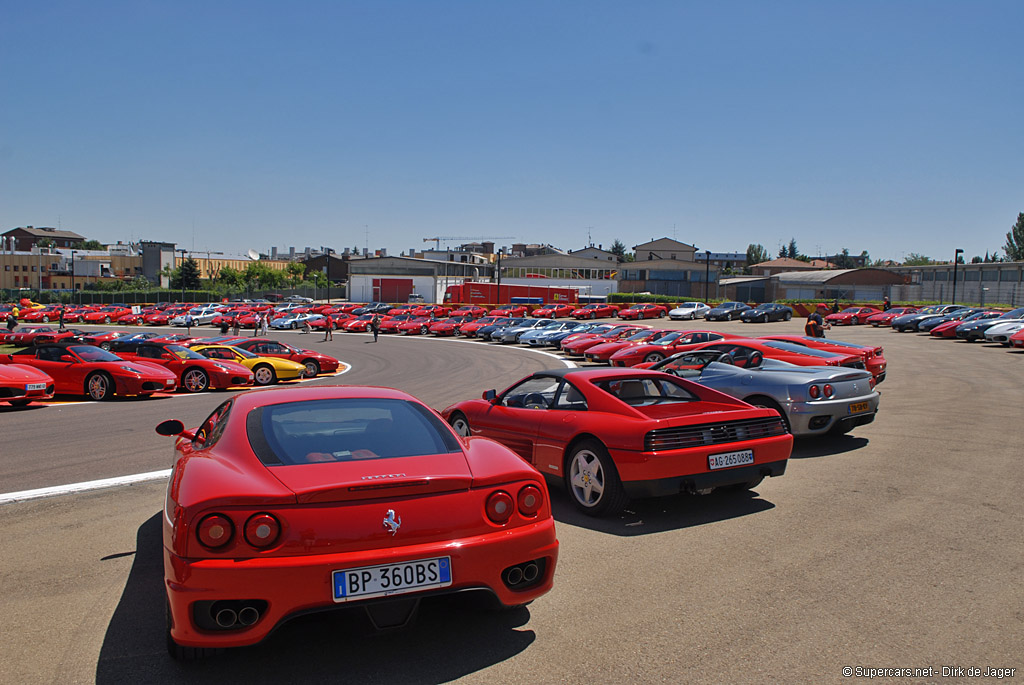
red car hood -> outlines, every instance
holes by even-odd
[[[268,470],[283,484],[295,493],[298,503],[351,501],[383,497],[407,496],[468,489],[472,486],[473,474],[462,452],[393,459],[359,459],[355,452],[353,461],[320,463],[274,467]]]
[[[15,363],[0,365],[0,380],[16,383],[27,382],[43,382],[52,383],[53,379],[49,375],[42,371],[29,366]]]

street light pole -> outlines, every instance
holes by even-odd
[[[952,291],[951,304],[955,304],[956,295],[957,273],[957,269],[958,265],[959,257],[964,251],[964,250],[960,248],[955,248],[954,265]]]
[[[706,256],[706,264],[705,287],[705,298],[706,302],[710,300],[710,282],[709,277],[710,255],[711,254],[709,250],[705,250]]]
[[[74,301],[75,289],[75,265],[74,261],[75,251],[73,248],[71,251],[71,273],[72,295],[72,302]]]
[[[330,305],[331,297],[330,286],[331,288],[330,273],[331,258],[330,256],[334,251],[330,248],[322,246],[320,247],[325,256],[326,260],[327,293],[327,304]]]
[[[183,272],[183,266],[187,249],[180,249],[176,251],[181,252],[181,263],[178,267],[179,273],[179,278],[181,282],[181,304],[184,304],[185,300],[185,282]]]

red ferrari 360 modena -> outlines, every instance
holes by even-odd
[[[592,303],[572,311],[571,315],[575,318],[580,319],[588,319],[612,317],[617,317],[619,310],[619,306],[617,305],[598,303]]]
[[[173,392],[177,386],[176,375],[162,367],[142,362],[128,362],[105,350],[91,345],[74,345],[44,344],[24,349],[14,354],[0,355],[0,363],[24,364],[42,371],[54,379],[56,394],[86,395],[94,400],[106,400],[115,396],[138,395],[150,395],[156,392]]]
[[[881,311],[873,307],[853,307],[848,307],[839,312],[826,315],[825,322],[834,325],[844,325],[865,324],[871,316],[882,313]]]
[[[184,346],[171,343],[157,343],[150,341],[114,343],[112,352],[123,359],[134,362],[140,361],[159,365],[175,374],[180,389],[193,393],[206,391],[212,389],[225,389],[238,386],[251,386],[255,383],[253,371],[239,363],[227,360],[216,360],[210,359]]]
[[[231,345],[261,356],[283,358],[303,364],[306,368],[306,376],[311,378],[323,373],[333,373],[337,371],[340,363],[338,359],[320,352],[296,347],[277,341],[261,338],[245,338],[239,341],[231,343]]]
[[[549,303],[533,311],[530,316],[534,318],[557,318],[561,316],[570,316],[575,309],[575,305],[560,303]]]
[[[705,493],[720,487],[743,489],[755,488],[764,477],[784,474],[794,441],[776,410],[757,408],[714,390],[668,374],[636,369],[557,369],[534,373],[500,393],[488,389],[481,399],[460,402],[443,410],[442,415],[461,435],[489,437],[508,446],[546,475],[563,480],[576,508],[595,516],[617,513],[631,497],[648,497],[688,492]]]
[[[646,318],[660,318],[666,316],[668,311],[666,307],[660,304],[646,303],[642,303],[619,311],[618,315],[620,319],[627,319],[642,320]]]
[[[291,617],[311,611],[345,607],[362,608],[377,629],[407,624],[424,596],[470,591],[487,593],[506,606],[524,605],[551,590],[559,549],[544,477],[507,448],[486,438],[460,438],[434,411],[406,393],[386,388],[321,386],[243,393],[222,403],[198,428],[186,430],[180,421],[166,421],[156,428],[159,434],[178,436],[163,518],[164,583],[169,611],[168,651],[181,660],[205,655],[208,649],[255,644]]]
[[[13,406],[24,406],[33,401],[45,400],[53,397],[54,391],[54,380],[46,373],[30,366],[18,364],[0,364],[0,402],[6,402]]]
[[[616,351],[608,358],[610,365],[620,367],[629,367],[644,363],[652,364],[660,361],[674,354],[682,348],[694,344],[727,338],[737,337],[733,334],[724,334],[713,331],[687,330],[667,333],[656,340],[626,347]]]

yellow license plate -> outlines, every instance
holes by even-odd
[[[859,402],[857,403],[851,403],[849,406],[849,414],[856,414],[865,412],[870,410],[870,402]]]

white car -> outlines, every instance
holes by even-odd
[[[693,320],[699,317],[703,318],[710,307],[704,303],[698,302],[685,302],[678,307],[669,311],[669,316],[670,320],[680,320],[689,319]]]
[[[210,305],[208,306],[194,307],[189,311],[187,315],[181,315],[174,317],[170,320],[169,324],[173,326],[186,326],[186,317],[190,315],[192,318],[192,325],[198,326],[199,325],[210,324],[218,314],[220,307],[219,305]]]
[[[1024,328],[1024,319],[1011,320],[1003,321],[987,329],[984,334],[987,342],[999,343],[1007,347],[1013,345],[1008,339],[1016,332]]]

